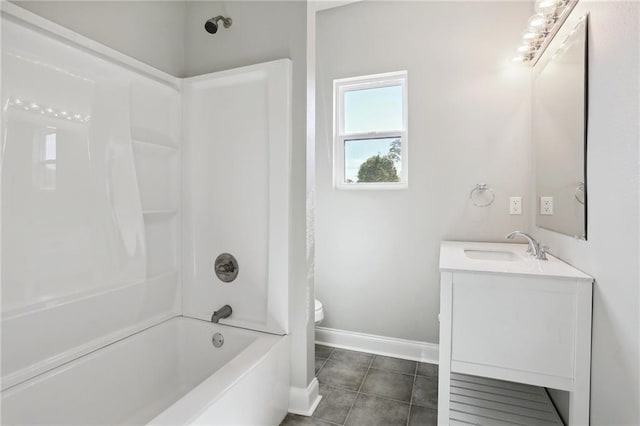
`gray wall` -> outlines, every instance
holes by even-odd
[[[182,2],[165,1],[13,1],[19,6],[79,33],[161,70],[178,77],[182,76],[184,68],[184,54],[186,5]]]
[[[358,332],[434,343],[438,343],[439,281],[438,261],[440,241],[445,239],[502,241],[506,232],[529,227],[530,155],[530,84],[528,68],[514,65],[510,60],[531,10],[529,3],[513,2],[362,2],[319,12],[317,24],[317,134],[316,295],[324,304],[325,320],[322,326]],[[408,69],[409,103],[409,188],[405,190],[368,191],[336,190],[332,186],[332,79],[378,73]],[[489,208],[474,207],[469,201],[469,193],[476,183],[486,182],[496,193],[495,203]],[[524,211],[522,216],[509,216],[508,197],[512,195],[523,197]]]
[[[636,2],[605,2],[581,1],[573,13],[578,16],[589,10],[589,100],[587,168],[588,202],[588,242],[580,241],[542,229],[535,229],[535,236],[550,247],[551,252],[595,277],[592,342],[591,425],[640,425],[640,379],[639,316],[640,278],[639,175],[640,57],[639,52],[640,4]],[[567,400],[556,398],[565,417]]]

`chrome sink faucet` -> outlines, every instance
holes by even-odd
[[[530,235],[526,233],[519,231],[515,231],[510,233],[505,236],[506,239],[513,240],[517,236],[521,236],[527,239],[528,243],[528,247],[527,252],[534,257],[539,260],[547,260],[545,248],[540,246],[540,244]]]
[[[211,318],[211,322],[216,323],[218,323],[220,319],[223,319],[228,317],[232,314],[232,310],[231,306],[227,305],[222,306],[219,310],[215,311],[214,312]]]

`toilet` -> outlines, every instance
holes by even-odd
[[[315,324],[316,326],[320,324],[324,318],[324,314],[323,307],[322,303],[317,299],[315,299]]]

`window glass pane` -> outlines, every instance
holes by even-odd
[[[401,170],[401,137],[393,138],[362,139],[350,140],[345,140],[344,146],[345,172],[345,183],[380,182],[399,182]]]
[[[403,94],[402,86],[397,85],[395,86],[345,91],[344,96],[344,119],[345,133],[360,133],[378,131],[386,131],[403,130],[403,122],[402,118],[403,108],[402,98]]]
[[[44,160],[56,160],[56,140],[57,136],[56,133],[50,133],[45,135],[44,154]]]

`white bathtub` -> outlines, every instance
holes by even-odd
[[[2,425],[125,425],[142,424],[165,425],[200,424],[233,425],[277,425],[286,415],[288,403],[289,369],[289,354],[287,336],[279,336],[245,330],[183,317],[176,317],[6,390],[2,394]],[[215,332],[224,335],[224,344],[220,349],[213,346],[212,337]]]

